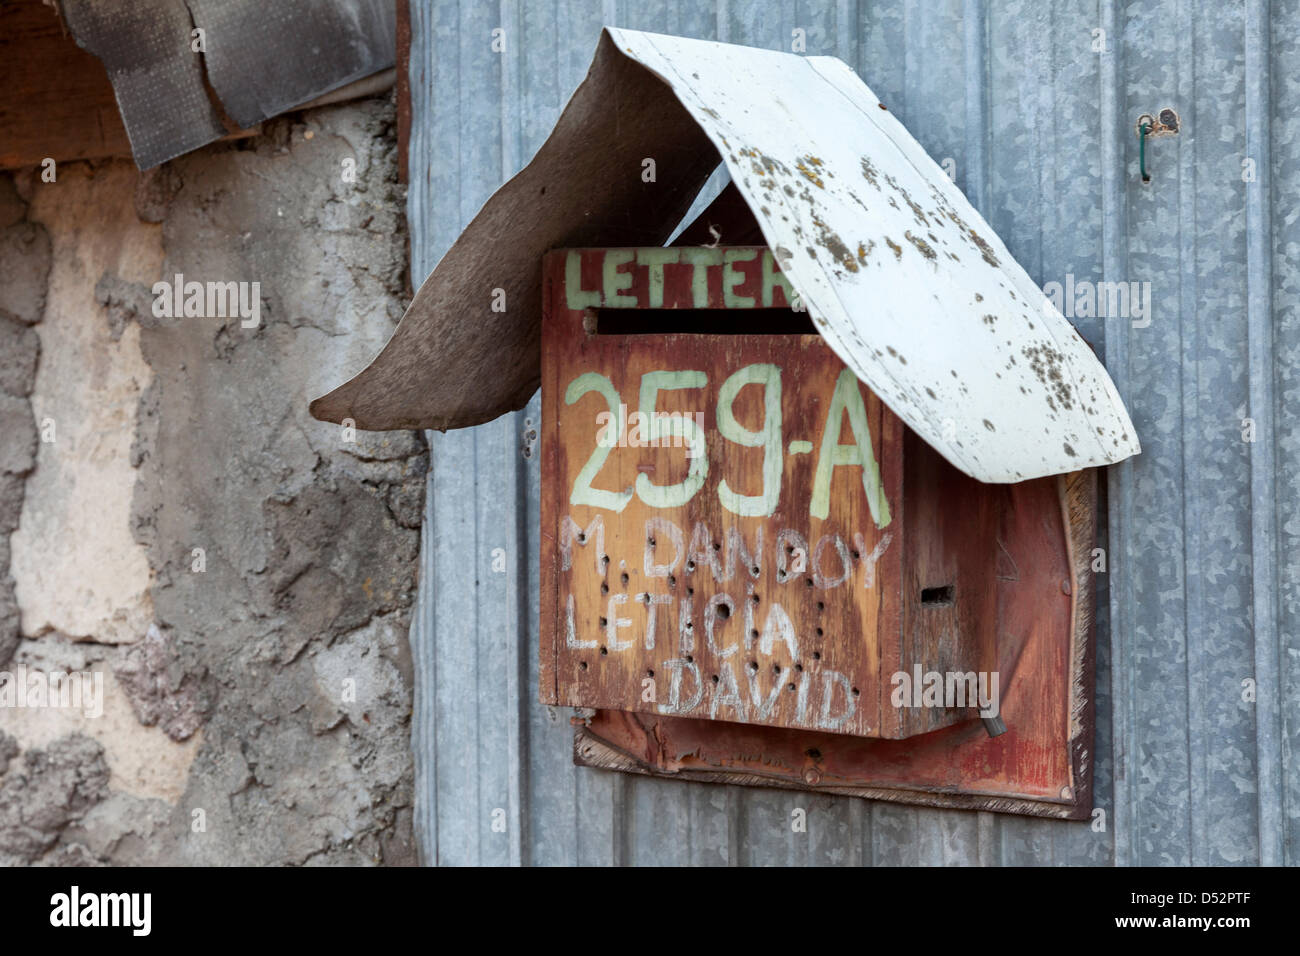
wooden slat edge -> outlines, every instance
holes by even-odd
[[[972,794],[853,786],[811,785],[794,780],[770,777],[739,771],[707,771],[683,770],[673,773],[662,771],[633,757],[579,724],[575,727],[574,760],[576,765],[678,780],[761,787],[854,797],[927,807],[998,812],[1062,819],[1080,819],[1075,804]]]
[[[1087,469],[1058,477],[1058,483],[1071,570],[1072,608],[1069,687],[1069,741],[1074,804],[1086,815],[1091,811],[1095,726],[1095,601],[1092,562],[1097,516],[1097,469]]]

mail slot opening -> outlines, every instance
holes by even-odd
[[[928,607],[943,606],[949,606],[954,603],[954,585],[943,586],[921,589],[921,604]]]
[[[677,334],[749,335],[818,334],[808,313],[786,308],[728,309],[648,309],[603,308],[588,310],[595,313],[595,335],[654,335]]]

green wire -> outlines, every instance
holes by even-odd
[[[1145,160],[1145,141],[1147,134],[1151,127],[1151,124],[1143,123],[1140,128],[1140,171],[1142,180],[1145,184],[1150,182],[1150,178],[1146,171]]]

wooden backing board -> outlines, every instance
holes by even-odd
[[[986,672],[994,668],[992,541],[998,512],[998,490],[961,474],[924,443],[910,438],[904,455],[904,426],[816,335],[755,332],[797,320],[773,275],[780,276],[771,251],[760,247],[559,250],[544,264],[540,699],[545,703],[686,716],[895,739],[975,719],[972,707],[898,709],[887,705],[890,675],[917,667]],[[616,425],[622,407],[679,415],[702,445],[695,463],[681,441],[646,448],[636,427]],[[707,334],[721,321],[744,334]],[[619,333],[629,321],[653,334]],[[922,602],[926,590],[957,597]],[[620,436],[612,447],[601,447],[600,434]],[[662,268],[654,289],[652,261]]]
[[[544,613],[544,656],[554,664],[555,703],[571,706],[607,706],[660,712],[665,707],[702,716],[794,726],[821,726],[863,736],[880,732],[881,646],[900,656],[901,533],[895,520],[878,530],[867,513],[860,480],[853,496],[850,474],[835,477],[832,511],[824,521],[808,515],[808,489],[813,480],[813,454],[783,455],[782,501],[771,518],[739,516],[725,511],[714,492],[720,480],[753,494],[762,487],[763,448],[729,448],[717,438],[717,409],[711,398],[699,403],[709,446],[709,478],[687,507],[653,509],[634,497],[621,512],[564,503],[548,494],[543,587],[558,601]],[[786,384],[782,396],[789,439],[814,442],[843,363],[816,337],[752,337],[691,335],[632,342],[632,336],[599,336],[583,350],[590,368],[619,369],[613,376],[633,402],[635,382],[654,370],[688,368],[703,371],[715,391],[731,372],[758,364],[777,365]],[[567,440],[543,448],[544,469],[554,465],[554,490],[566,495],[594,447],[594,416],[607,406],[600,395],[589,393],[569,408],[545,407]],[[643,473],[665,486],[687,477],[683,450],[616,448],[594,481],[598,489],[627,489]],[[901,502],[901,425],[891,415],[886,435],[880,401],[868,392],[864,397],[886,496],[893,506]],[[763,422],[763,390],[746,386],[731,406],[737,419],[748,424]],[[659,403],[666,411],[704,397],[684,391]],[[653,699],[643,700],[643,678],[655,681]],[[665,575],[646,575],[651,562],[672,570]]]
[[[59,161],[130,155],[130,145],[105,68],[95,56],[79,47],[63,26],[56,10],[36,0],[0,3],[0,128],[5,132],[0,141],[0,168],[8,169],[39,165],[46,157]]]
[[[1097,516],[1096,471],[1090,470],[1003,487],[1011,506],[1003,509],[998,534],[998,646],[1002,715],[1009,731],[991,739],[978,723],[966,723],[906,740],[857,739],[841,735],[604,710],[585,721],[575,717],[575,762],[580,765],[682,779],[833,793],[928,806],[983,810],[1080,820],[1088,818],[1092,805],[1095,661],[1092,556]]]

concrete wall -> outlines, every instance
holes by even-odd
[[[402,190],[396,183],[394,109],[386,98],[304,112],[270,122],[257,138],[205,148],[142,176],[129,161],[60,165],[55,182],[43,182],[37,170],[0,178],[0,672],[84,671],[103,686],[102,715],[64,707],[0,707],[0,863],[413,863],[409,726],[413,689],[407,635],[414,592],[427,449],[417,433],[352,434],[309,418],[306,403],[358,370],[381,347],[402,311],[406,256]],[[253,329],[236,317],[157,317],[151,285],[179,273],[188,281],[259,282],[261,322]]]

